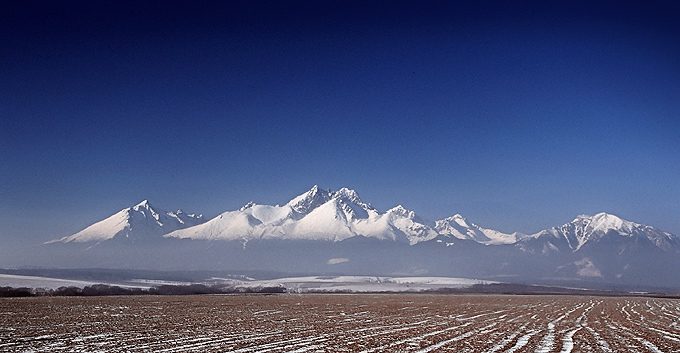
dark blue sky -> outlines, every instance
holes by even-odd
[[[365,1],[226,1],[65,2],[17,1],[0,5],[0,238],[44,240],[68,235],[123,208],[148,198],[156,207],[216,215],[249,202],[279,204],[317,184],[325,188],[351,187],[382,212],[400,203],[432,221],[458,212],[484,227],[529,233],[570,221],[578,214],[605,211],[680,235],[680,22],[680,11],[668,1],[562,2],[460,1],[437,2]]]

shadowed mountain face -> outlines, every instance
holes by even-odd
[[[235,211],[228,211],[210,220],[180,211],[167,212],[154,209],[146,201],[124,210],[73,235],[50,242],[39,249],[50,254],[26,265],[37,266],[138,268],[151,269],[197,269],[252,270],[314,273],[430,275],[491,278],[539,282],[567,281],[571,283],[629,284],[655,286],[680,286],[673,270],[680,262],[680,242],[676,236],[649,226],[623,220],[613,215],[602,213],[592,216],[580,215],[571,222],[530,235],[518,233],[507,234],[478,226],[457,214],[431,224],[399,205],[382,213],[364,202],[354,190],[343,188],[337,191],[325,190],[316,186],[283,205],[257,205],[252,202]]]

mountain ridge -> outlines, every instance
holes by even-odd
[[[77,243],[94,241],[99,242],[119,238],[125,238],[138,240],[147,239],[155,235],[160,236],[178,229],[194,226],[205,221],[203,215],[188,214],[180,209],[169,212],[154,208],[146,199],[136,205],[123,209],[113,215],[91,225],[73,235],[50,241],[47,243],[59,242],[68,243],[73,242]]]
[[[72,235],[51,241],[64,243],[77,242],[103,241],[116,238],[176,238],[180,239],[242,241],[276,239],[326,241],[336,242],[359,236],[405,243],[413,245],[438,239],[449,244],[459,241],[470,241],[489,246],[512,245],[526,252],[541,254],[578,252],[583,248],[607,239],[647,242],[664,251],[680,253],[680,240],[674,235],[646,225],[624,220],[614,215],[602,212],[594,215],[580,215],[570,222],[532,234],[506,233],[481,227],[458,214],[433,222],[426,222],[414,212],[398,205],[382,213],[363,201],[356,191],[345,187],[335,191],[314,185],[311,189],[293,198],[284,205],[260,205],[251,201],[238,210],[225,212],[209,220],[204,219],[201,215],[187,214],[180,210],[169,212],[154,209],[146,199],[134,206],[127,208]]]
[[[458,214],[432,222],[425,221],[413,211],[399,205],[382,212],[362,200],[356,191],[346,188],[333,191],[315,186],[282,205],[260,205],[250,201],[236,210],[224,212],[209,220],[180,211],[166,212],[153,207],[146,201],[125,209],[70,236],[54,240],[40,250],[44,254],[34,256],[33,265],[78,267],[172,269],[248,270],[324,274],[387,275],[423,275],[484,278],[491,280],[508,279],[525,283],[594,283],[615,287],[619,285],[680,286],[680,280],[672,269],[680,267],[680,240],[674,235],[646,225],[624,220],[612,214],[579,215],[570,222],[531,234],[506,233],[482,227]]]

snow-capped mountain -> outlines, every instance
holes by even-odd
[[[473,223],[468,222],[461,214],[456,214],[452,216],[435,222],[435,229],[440,235],[452,237],[464,240],[472,240],[476,242],[488,245],[512,244],[527,236],[517,232],[510,234],[503,233],[495,230],[483,228]]]
[[[652,246],[667,252],[680,252],[680,240],[673,234],[659,230],[653,227],[624,220],[614,215],[605,213],[599,213],[593,216],[585,215],[580,215],[570,222],[560,226],[541,231],[528,237],[521,239],[517,246],[526,251],[543,253],[558,252],[577,252],[592,246],[603,245],[616,248],[619,252],[636,247]]]
[[[202,215],[188,214],[180,210],[168,212],[154,208],[145,200],[132,207],[126,208],[109,217],[90,226],[75,234],[53,241],[66,243],[73,242],[77,243],[86,242],[99,242],[111,239],[125,238],[133,240],[147,240],[155,237],[159,238],[164,234],[172,231],[197,225],[206,221]]]
[[[151,207],[147,201],[123,210],[75,234],[50,242],[60,244],[44,249],[50,256],[35,256],[45,260],[44,266],[50,266],[58,251],[64,251],[67,266],[124,267],[158,268],[249,269],[253,270],[331,273],[375,274],[396,273],[456,276],[521,278],[533,282],[547,279],[605,281],[616,283],[680,286],[680,281],[671,269],[680,266],[680,240],[672,234],[605,213],[578,216],[571,222],[530,235],[501,232],[476,225],[459,214],[430,223],[400,205],[382,212],[363,201],[355,191],[347,188],[332,191],[314,187],[282,205],[260,205],[250,202],[237,210],[225,212],[207,221],[202,216],[190,215],[181,211],[167,212]],[[87,246],[87,251],[74,252],[73,242]]]
[[[577,252],[594,244],[616,244],[619,249],[647,244],[667,252],[680,252],[680,240],[675,236],[652,227],[624,220],[611,214],[600,213],[593,216],[581,215],[569,223],[528,235],[515,232],[509,234],[481,227],[467,220],[459,214],[437,221],[432,225],[400,205],[383,212],[362,201],[357,192],[346,187],[335,191],[322,189],[315,185],[308,191],[292,199],[284,205],[258,205],[251,201],[236,211],[227,211],[208,221],[201,215],[186,214],[180,210],[171,212],[154,209],[146,200],[132,207],[124,209],[108,218],[96,223],[77,233],[54,241],[63,243],[101,241],[117,238],[139,239],[137,240],[169,238],[236,241],[246,242],[257,239],[306,240],[338,242],[355,237],[374,238],[413,245],[435,239],[452,238],[488,245],[506,245],[513,244],[524,252],[548,254],[555,252]]]
[[[258,205],[250,202],[237,211],[226,212],[207,222],[195,227],[175,231],[165,235],[165,237],[216,240],[235,240],[246,241],[254,239],[285,239],[339,241],[358,236],[403,242],[412,244],[433,239],[438,234],[413,212],[398,206],[383,213],[378,211],[368,204],[363,202],[354,190],[343,188],[337,191],[325,190],[315,185],[308,191],[294,198],[283,206]]]

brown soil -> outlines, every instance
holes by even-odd
[[[680,301],[667,299],[557,296],[451,295],[404,295],[247,295],[191,296],[58,297],[0,298],[0,351],[116,351],[139,352],[159,351],[244,352],[513,352],[680,352]]]

